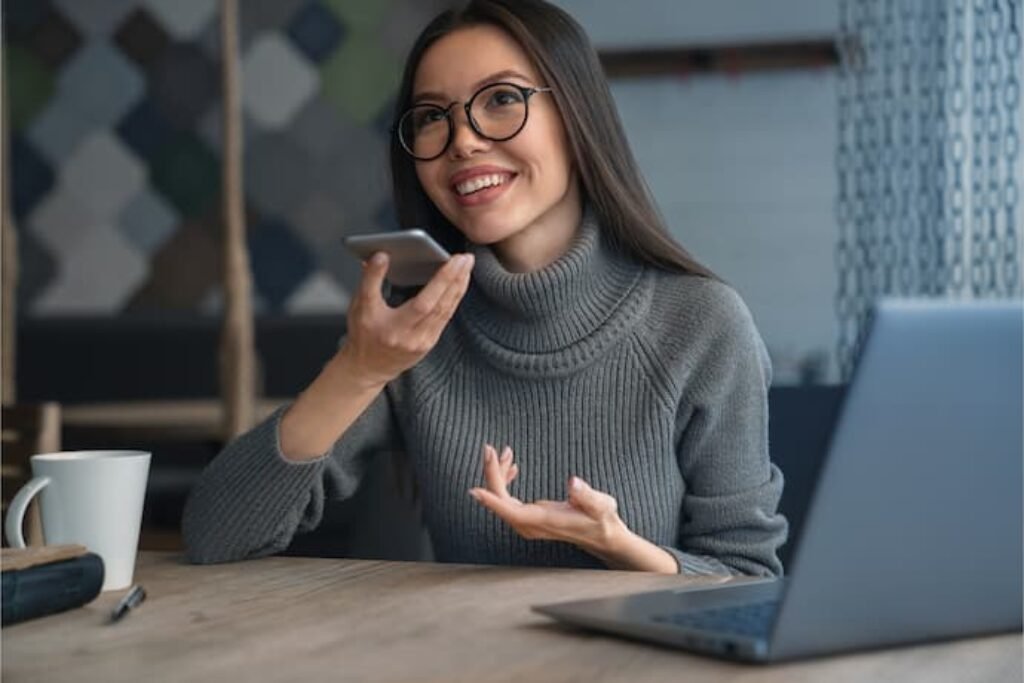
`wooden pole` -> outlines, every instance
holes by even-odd
[[[0,330],[0,397],[4,405],[12,405],[16,400],[16,297],[19,265],[18,261],[17,236],[14,228],[11,204],[11,182],[9,155],[9,130],[6,74],[3,51],[0,50],[0,123],[0,176],[2,211],[0,231],[0,249],[2,253],[2,264],[0,274],[2,292]]]
[[[238,0],[221,0],[222,83],[223,95],[223,141],[222,192],[224,226],[223,275],[225,298],[220,353],[221,381],[225,437],[229,439],[251,428],[255,417],[255,354],[251,272],[247,247],[243,205],[242,172],[243,149],[240,100],[240,73],[238,53]]]

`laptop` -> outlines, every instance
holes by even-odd
[[[885,300],[876,306],[853,379],[848,388],[787,578],[659,591],[618,597],[536,606],[532,609],[562,622],[727,659],[764,662],[1022,629],[1022,366],[1023,302],[958,302]]]

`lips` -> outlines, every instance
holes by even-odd
[[[450,177],[449,185],[453,192],[460,197],[465,197],[474,193],[506,184],[517,175],[508,169],[492,165],[481,165],[459,171]]]

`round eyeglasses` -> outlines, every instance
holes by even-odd
[[[528,117],[528,101],[536,93],[551,92],[551,88],[527,87],[505,81],[487,85],[479,90],[463,105],[471,128],[480,137],[497,142],[509,140],[516,135],[525,127]],[[416,160],[429,161],[438,158],[448,149],[454,134],[455,124],[451,111],[458,102],[454,102],[445,107],[434,104],[418,104],[407,110],[399,119],[396,129],[399,141],[406,152]]]

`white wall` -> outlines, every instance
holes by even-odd
[[[834,353],[838,331],[833,304],[837,283],[834,261],[837,228],[833,210],[837,189],[835,166],[837,100],[835,69],[826,68],[741,75],[615,80],[611,84],[633,149],[660,207],[678,239],[700,259],[737,288],[750,307],[773,357],[776,384],[796,382],[799,362],[823,353],[826,358],[825,380],[836,380]],[[627,3],[608,0],[562,0],[558,3],[579,19],[597,45],[684,45],[735,40],[767,40],[832,35],[839,20],[836,0],[646,0]]]

